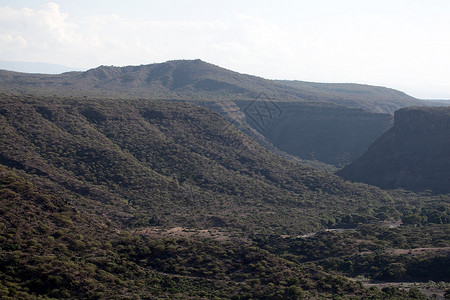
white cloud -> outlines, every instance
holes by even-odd
[[[18,10],[14,10],[8,7],[4,7],[0,8],[0,14],[2,17],[0,23],[0,52],[3,60],[27,60],[31,61],[40,60],[54,62],[58,62],[64,53],[77,45],[81,40],[77,25],[66,21],[67,15],[60,12],[58,4],[53,3],[49,3],[36,10],[25,8]]]
[[[28,9],[14,10],[8,7],[0,8],[0,13],[2,17],[0,33],[0,44],[2,59],[17,60],[43,60],[49,62],[73,65],[80,64],[94,66],[100,64],[133,64],[179,58],[194,58],[213,59],[220,62],[233,61],[227,56],[241,57],[240,61],[271,61],[288,54],[289,37],[277,26],[261,19],[241,15],[232,20],[225,21],[186,21],[182,22],[140,21],[132,21],[121,18],[117,15],[102,15],[90,16],[76,23],[70,22],[67,15],[61,12],[57,4],[50,3],[36,10]]]
[[[22,49],[26,47],[28,43],[27,42],[22,36],[10,34],[1,34],[0,37],[0,45],[6,49],[11,49],[13,50],[18,49]]]

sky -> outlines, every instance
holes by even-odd
[[[385,86],[403,91],[415,97],[425,99],[450,99],[450,0],[380,0],[376,1],[358,0],[273,1],[201,0],[125,0],[56,0],[52,1],[32,0],[0,0],[0,61],[40,62],[63,65],[78,69],[88,69],[103,65],[123,66],[156,63],[178,59],[200,59],[234,71],[268,78],[322,82],[349,82]]]

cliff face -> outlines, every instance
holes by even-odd
[[[264,119],[264,125],[260,127],[260,119],[252,118],[252,112],[248,108],[246,114],[248,124],[257,130],[282,151],[307,160],[323,162],[335,166],[345,165],[353,161],[366,151],[373,141],[377,138],[392,125],[392,116],[388,114],[378,114],[336,105],[285,102],[277,103],[277,107],[281,112],[281,117],[276,116]],[[248,103],[243,102],[236,102],[244,112]]]
[[[450,193],[450,108],[413,107],[399,110],[395,112],[394,121],[394,126],[377,139],[366,152],[354,162],[337,173],[348,180],[364,182],[387,189],[400,188],[417,191],[431,190],[435,193]]]

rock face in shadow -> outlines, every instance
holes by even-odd
[[[400,188],[416,191],[423,191],[430,190],[434,193],[450,193],[450,108],[446,107],[433,108],[429,107],[413,107],[401,109],[395,112],[394,121],[394,126],[373,143],[366,153],[354,162],[337,173],[348,180],[364,182],[387,189]]]
[[[371,144],[375,140],[392,125],[392,116],[388,114],[374,113],[338,105],[323,103],[284,102],[273,104],[272,117],[259,118],[253,106],[243,102],[236,102],[246,114],[248,124],[256,129],[279,149],[285,152],[307,160],[323,162],[335,166],[343,166],[353,161],[366,151]],[[269,111],[261,104],[254,104],[259,108],[258,112],[267,116]]]

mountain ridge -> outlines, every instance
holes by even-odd
[[[88,93],[89,89],[112,89],[125,94],[124,87],[130,88],[127,95],[137,97],[149,96],[153,98],[163,94],[167,97],[191,96],[194,91],[203,92],[210,97],[219,95],[210,92],[229,93],[228,99],[254,99],[259,93],[265,93],[276,101],[326,101],[358,108],[362,108],[370,111],[390,113],[403,106],[426,105],[423,101],[411,97],[402,92],[382,87],[358,84],[317,83],[300,81],[269,80],[261,77],[239,73],[196,59],[198,60],[176,60],[160,63],[136,66],[115,67],[111,66],[101,66],[82,72],[70,72],[59,75],[50,76],[18,73],[12,74],[15,80],[22,81],[22,85],[33,84],[33,80],[39,80],[40,84],[34,87],[46,87],[58,86],[68,93],[73,90],[69,86],[76,87],[81,93]],[[376,100],[389,101],[390,106],[382,107],[368,106]],[[0,78],[4,81],[8,79],[8,75],[2,70]],[[177,94],[184,87],[185,93]],[[132,90],[137,87],[143,91]],[[401,99],[402,103],[394,104]],[[354,96],[361,93],[364,96]],[[8,84],[14,84],[10,80]],[[358,104],[357,100],[363,102]]]

